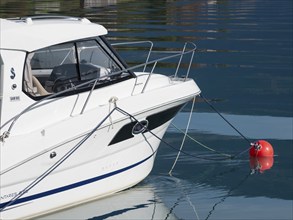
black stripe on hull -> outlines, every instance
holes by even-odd
[[[157,113],[149,116],[145,119],[149,122],[148,125],[148,130],[152,130],[162,125],[171,119],[180,111],[183,106],[184,105],[179,105],[163,111]],[[135,125],[138,122],[134,121],[127,124],[122,127],[117,133],[111,141],[108,146],[127,140],[134,137],[132,130]]]

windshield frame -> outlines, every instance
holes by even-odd
[[[81,81],[82,76],[81,70],[80,55],[78,49],[78,44],[86,42],[94,41],[98,45],[102,52],[108,56],[109,60],[115,64],[119,69],[119,71],[116,71],[110,74],[109,75],[108,79],[100,80],[95,85],[91,82],[86,86],[78,87],[75,89],[68,89],[68,91],[62,92],[58,95],[53,97],[62,97],[80,93],[100,88],[121,82],[127,80],[131,78],[135,78],[136,76],[128,67],[126,63],[109,43],[104,36],[98,36],[89,38],[74,40],[76,41],[65,42],[61,44],[55,45],[45,48],[30,52],[27,52],[25,63],[25,67],[23,72],[23,83],[22,90],[26,95],[35,100],[40,100],[50,95],[58,93],[58,91],[51,91],[42,95],[36,95],[36,93],[33,93],[27,89],[27,84],[26,80],[28,74],[34,74],[32,73],[27,73],[30,71],[26,70],[30,67],[32,72],[33,71],[38,69],[31,67],[32,54],[47,50],[53,47],[61,46],[68,44],[74,45],[75,54],[74,55],[76,60],[72,64],[76,64],[76,69],[78,76],[75,81],[83,85],[85,81]],[[45,87],[43,80],[40,84]],[[92,81],[97,78],[93,78],[91,80],[87,80]],[[42,71],[41,67],[39,71]]]

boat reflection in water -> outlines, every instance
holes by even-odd
[[[90,219],[94,220],[107,219],[149,219],[147,220],[156,219],[177,219],[174,214],[172,214],[159,197],[155,193],[155,188],[150,184],[143,184],[102,199],[97,200],[87,203],[82,204],[72,208],[53,213],[54,214],[43,216],[37,219]]]

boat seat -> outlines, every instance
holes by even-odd
[[[42,85],[37,78],[33,75],[32,76],[32,80],[33,84],[37,89],[37,93],[41,95],[42,96],[49,95],[50,93],[46,91]]]

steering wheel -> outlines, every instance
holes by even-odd
[[[66,79],[66,77],[60,77],[56,79],[52,87],[52,91],[55,93],[57,93],[65,90],[71,88],[73,83],[72,83],[71,79]]]

